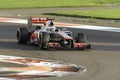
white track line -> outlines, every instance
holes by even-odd
[[[85,25],[81,25],[79,26],[69,26],[70,28],[74,28],[87,29],[94,30],[105,31],[116,32],[120,32],[120,28],[110,27],[97,26]],[[66,25],[65,27],[67,27]]]
[[[0,17],[0,22],[7,22],[14,23],[27,24],[27,20],[23,19],[12,18],[8,18]]]
[[[96,30],[105,31],[116,32],[120,32],[120,28],[110,27],[98,26],[86,25],[76,24],[66,23],[54,22],[58,24],[55,26],[65,27],[74,28],[85,29]],[[27,19],[23,19],[11,18],[6,18],[0,17],[0,22],[7,22],[14,23],[25,24],[29,23],[27,21]],[[60,24],[60,25],[59,26],[59,24]]]

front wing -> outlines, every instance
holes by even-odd
[[[79,50],[83,49],[81,50],[86,49],[91,49],[91,44],[83,43],[72,43],[74,44],[68,47],[66,46],[68,45],[64,46],[60,46],[62,45],[59,43],[50,43],[52,42],[48,43],[48,48],[59,49],[81,49]]]

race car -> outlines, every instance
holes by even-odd
[[[28,21],[28,28],[18,28],[17,31],[17,37],[18,43],[23,44],[36,44],[38,45],[40,49],[80,49],[81,50],[85,49],[89,49],[91,48],[91,44],[87,44],[86,41],[86,37],[84,33],[78,33],[77,36],[73,36],[75,35],[70,31],[64,28],[60,28],[60,25],[58,28],[58,26],[56,27],[53,22],[54,19],[46,18],[29,18]],[[40,25],[36,27],[32,24],[35,24]]]

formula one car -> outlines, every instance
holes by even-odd
[[[42,49],[52,49],[50,48],[55,49],[89,49],[91,48],[91,44],[87,44],[86,41],[86,37],[84,33],[78,33],[78,34],[75,38],[72,32],[67,30],[63,28],[59,28],[54,25],[53,23],[53,19],[45,18],[31,18],[29,19],[28,20],[28,28],[19,28],[17,31],[17,37],[18,43],[23,44],[36,44]],[[34,30],[33,28],[33,24],[38,24],[41,26],[37,26]],[[42,23],[42,27],[41,25]]]

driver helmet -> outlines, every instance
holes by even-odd
[[[53,22],[51,21],[53,20],[50,20],[46,22],[46,26],[47,25],[50,27],[54,26]]]

